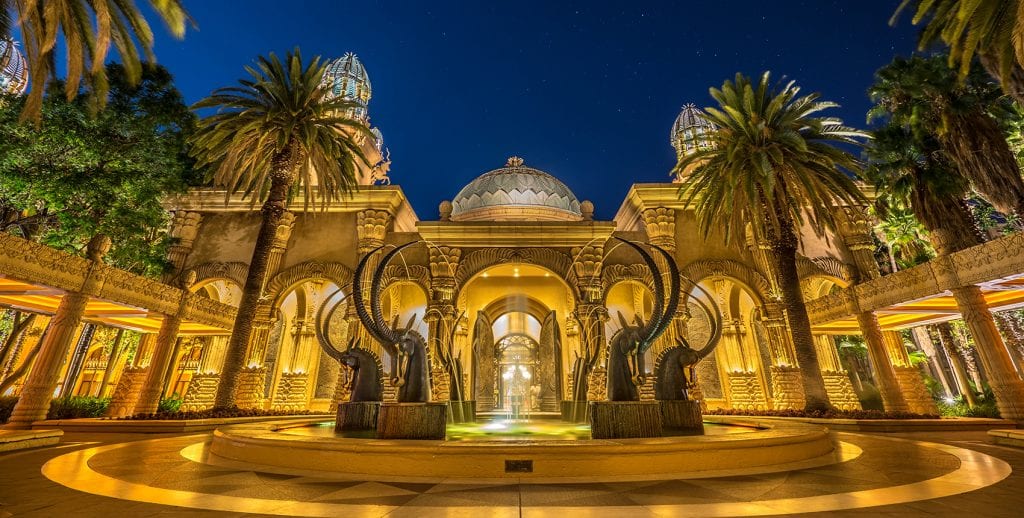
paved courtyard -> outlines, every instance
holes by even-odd
[[[371,482],[295,474],[267,473],[207,463],[203,445],[210,435],[68,434],[61,445],[0,455],[0,515],[33,517],[80,516],[245,516],[274,515],[332,516],[614,516],[755,516],[792,513],[887,516],[936,515],[1019,516],[1024,503],[1024,450],[991,445],[983,432],[958,432],[879,435],[836,433],[834,438],[859,455],[832,465],[786,472],[672,480],[558,484],[527,484],[514,481],[445,482]]]

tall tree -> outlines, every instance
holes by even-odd
[[[149,61],[155,61],[153,53],[153,33],[146,19],[134,2],[107,0],[0,0],[0,37],[9,36],[12,29],[17,27],[20,31],[32,86],[24,107],[23,116],[39,121],[41,114],[46,81],[56,77],[57,54],[62,53],[66,56],[67,79],[64,84],[64,93],[69,100],[78,95],[83,81],[95,95],[91,96],[95,107],[103,107],[110,84],[105,66],[106,58],[112,44],[124,65],[127,79],[134,84],[142,78],[143,70],[140,49]],[[165,22],[174,36],[183,38],[189,18],[179,0],[149,0],[149,5]]]
[[[1024,214],[1024,184],[1016,158],[997,119],[1012,115],[1009,104],[1004,102],[997,86],[975,67],[962,82],[945,64],[941,55],[928,58],[914,57],[909,59],[899,58],[878,70],[869,94],[876,105],[869,113],[869,122],[880,116],[906,128],[919,140],[933,140],[956,166],[955,170],[966,177],[978,192],[1002,212]]]
[[[889,23],[894,24],[903,10],[909,8],[913,10],[912,23],[924,25],[919,38],[919,50],[924,50],[940,41],[949,46],[948,65],[958,69],[961,78],[966,78],[970,73],[975,58],[979,59],[988,73],[1000,82],[1005,92],[1024,105],[1024,4],[1019,0],[903,0]]]
[[[889,252],[890,265],[892,272],[918,265],[934,257],[934,253],[927,240],[927,231],[908,208],[898,204],[894,207],[888,206],[886,196],[879,196],[880,205],[887,205],[881,211],[876,208],[876,215],[880,212],[884,213],[876,227],[877,231]]]
[[[252,323],[268,272],[268,260],[276,231],[287,208],[290,193],[297,183],[304,188],[306,204],[316,197],[324,204],[356,188],[358,167],[367,165],[367,160],[356,141],[357,136],[373,137],[364,123],[344,115],[356,104],[332,95],[330,86],[322,81],[326,65],[318,56],[304,64],[298,48],[287,54],[283,62],[274,54],[258,59],[255,67],[246,67],[251,79],[240,80],[238,86],[218,89],[209,97],[195,104],[194,109],[214,108],[217,112],[201,119],[192,149],[200,164],[211,168],[215,184],[226,188],[228,196],[241,191],[244,197],[263,198],[262,222],[251,259],[234,327],[229,342],[215,403],[217,408],[234,407],[236,388],[252,330]]]
[[[800,228],[806,225],[820,233],[835,227],[834,206],[865,206],[866,200],[849,175],[860,170],[859,160],[835,144],[858,146],[863,133],[845,126],[838,119],[819,116],[820,112],[838,105],[820,100],[820,94],[801,95],[796,83],[772,84],[767,72],[756,83],[741,74],[710,92],[719,106],[706,109],[706,118],[715,129],[696,137],[704,141],[694,146],[697,151],[683,157],[676,167],[679,172],[693,168],[680,190],[688,206],[693,206],[705,239],[713,229],[724,229],[726,240],[741,243],[749,224],[756,236],[767,240],[772,249],[782,302],[785,307],[801,372],[808,411],[830,408],[821,373],[797,271],[797,252],[801,242]]]
[[[95,234],[109,235],[114,245],[107,259],[114,265],[143,275],[158,276],[164,268],[170,239],[166,232],[167,214],[160,204],[161,198],[197,181],[183,145],[194,124],[194,118],[165,68],[145,65],[141,80],[133,84],[125,67],[111,63],[107,72],[110,82],[107,110],[94,114],[84,97],[68,101],[61,93],[61,84],[54,84],[44,104],[42,127],[18,120],[25,98],[13,97],[0,104],[0,223],[3,229],[66,251],[81,252]]]

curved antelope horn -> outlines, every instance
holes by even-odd
[[[708,341],[702,349],[698,353],[698,358],[702,359],[712,352],[720,340],[722,329],[721,321],[722,321],[721,313],[717,305],[711,302],[711,308],[703,301],[693,296],[694,303],[695,301],[708,316],[711,330]],[[714,300],[711,294],[704,288],[688,279],[688,282],[707,296],[709,300]]]
[[[647,325],[641,329],[640,335],[647,338],[647,346],[648,346],[656,328],[656,324],[660,324],[661,320],[664,316],[665,312],[664,282],[660,274],[660,270],[653,258],[649,253],[636,243],[617,237],[613,236],[614,238],[635,249],[640,255],[652,273],[654,284],[654,306],[650,320]]]
[[[414,313],[410,318],[405,327],[402,334],[403,336],[407,336],[412,329],[417,317],[418,316]]]
[[[383,331],[382,336],[386,338],[386,341],[389,345],[395,343],[398,339],[394,329],[386,326],[381,307],[381,296],[383,276],[385,269],[390,262],[392,258],[406,248],[417,243],[414,241],[396,247],[383,256],[373,275],[371,285],[371,295],[370,302],[372,315],[376,323]]]
[[[658,252],[667,264],[670,274],[670,284],[668,294],[668,301],[661,319],[654,329],[647,340],[652,341],[662,334],[672,322],[678,307],[681,295],[681,286],[679,269],[673,257],[667,251],[660,247],[652,244],[650,247]]]
[[[370,258],[384,248],[384,244],[365,255],[360,261],[354,273],[353,288],[352,296],[357,314],[362,324],[373,338],[379,342],[383,343],[388,342],[388,335],[384,334],[381,328],[371,316],[367,310],[364,301],[362,281],[365,268]],[[376,297],[373,290],[371,290],[370,298],[372,303]]]
[[[314,328],[317,339],[325,353],[336,360],[341,361],[342,352],[337,349],[331,341],[329,333],[330,321],[334,314],[341,305],[340,300],[339,303],[335,304],[325,316],[324,313],[327,308],[327,304],[321,304],[316,316],[314,324]],[[340,287],[323,300],[328,302],[338,293],[342,291]],[[349,345],[351,348],[351,340]]]
[[[624,329],[628,327],[628,323],[621,311],[617,311],[617,315],[622,329]]]

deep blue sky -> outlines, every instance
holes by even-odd
[[[172,72],[189,103],[217,88],[233,84],[257,55],[299,46],[308,55],[340,56],[347,51],[356,52],[367,68],[374,89],[369,112],[391,152],[393,182],[402,186],[421,219],[437,219],[437,205],[479,174],[499,166],[512,154],[524,157],[526,164],[548,171],[567,183],[580,198],[594,201],[598,218],[611,219],[632,182],[664,182],[675,158],[667,139],[671,125],[683,103],[710,104],[708,89],[739,71],[753,75],[765,70],[797,80],[805,91],[818,91],[844,106],[834,113],[852,125],[863,126],[868,102],[865,94],[874,70],[898,55],[913,52],[915,31],[906,19],[895,29],[886,24],[898,0],[602,2],[474,2],[290,0],[211,1],[185,0],[200,29],[178,42],[158,28],[157,57]]]

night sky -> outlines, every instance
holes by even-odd
[[[233,85],[257,55],[300,47],[305,54],[335,57],[354,51],[366,65],[374,89],[369,111],[373,125],[380,127],[393,161],[390,177],[407,192],[420,219],[437,219],[437,205],[479,174],[502,165],[513,154],[563,180],[580,198],[594,201],[598,219],[611,219],[633,182],[665,182],[676,158],[668,140],[671,125],[683,103],[711,104],[708,89],[739,71],[755,76],[765,69],[796,80],[806,92],[817,91],[843,106],[833,114],[861,127],[869,104],[865,94],[875,69],[897,56],[912,53],[916,30],[905,17],[896,29],[887,25],[897,0],[606,2],[471,2],[291,0],[209,1],[185,0],[200,29],[177,41],[158,28],[157,57],[172,71],[188,102],[194,102],[219,86]]]

